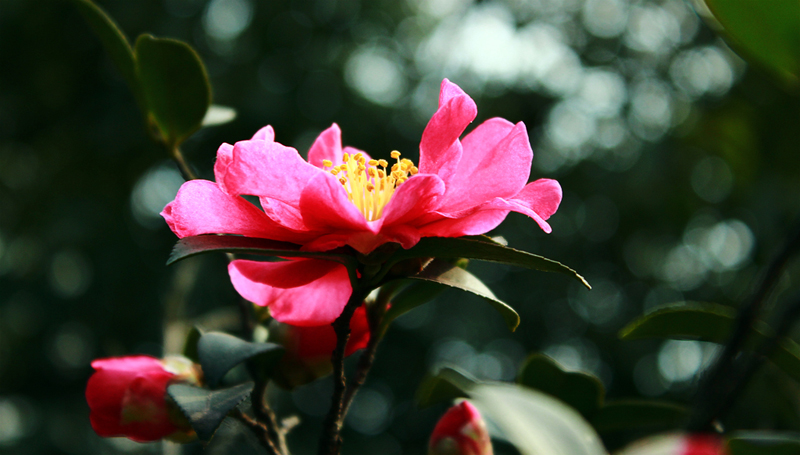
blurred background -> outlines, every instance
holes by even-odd
[[[419,409],[412,396],[423,375],[442,363],[455,364],[481,378],[511,381],[528,352],[545,352],[567,367],[599,375],[612,398],[642,396],[687,401],[716,347],[696,341],[620,342],[615,333],[640,313],[664,303],[689,299],[739,305],[755,274],[780,244],[800,208],[797,176],[800,103],[771,82],[759,68],[748,67],[706,26],[703,9],[681,0],[321,0],[260,2],[253,0],[98,1],[131,40],[142,32],[186,41],[197,50],[209,71],[216,103],[236,108],[239,116],[231,123],[202,130],[184,145],[184,153],[201,177],[210,178],[218,144],[249,138],[261,125],[272,124],[278,141],[306,152],[316,135],[335,121],[342,127],[344,143],[383,158],[396,149],[416,161],[419,138],[437,103],[440,80],[449,77],[476,100],[479,111],[473,126],[495,115],[527,124],[535,155],[530,178],[558,178],[565,195],[547,236],[528,218],[513,213],[493,234],[505,236],[511,246],[553,258],[579,270],[595,288],[590,292],[567,278],[487,263],[472,263],[469,268],[521,314],[523,324],[512,334],[494,310],[477,298],[452,291],[397,320],[378,352],[377,362],[346,423],[344,453],[421,454],[443,407]],[[175,238],[158,214],[183,181],[164,150],[149,140],[131,93],[81,16],[68,1],[3,0],[0,9],[0,453],[177,453],[175,447],[99,438],[92,431],[83,394],[92,358],[137,353],[159,355],[180,346],[181,328],[197,323],[236,331],[236,295],[227,278],[223,255],[194,258],[167,269],[164,264]],[[767,369],[758,376],[726,425],[800,429],[798,387]],[[291,392],[271,391],[279,415],[298,414],[303,422],[289,435],[296,454],[313,453],[331,385],[326,379]],[[214,442],[206,453],[258,453],[258,442],[244,435]],[[613,448],[631,435],[609,435],[607,443]],[[233,436],[242,432],[228,421],[221,430]],[[788,273],[780,287],[791,287]],[[755,413],[747,403],[761,403]]]

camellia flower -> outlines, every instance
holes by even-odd
[[[493,451],[490,438],[485,423],[477,409],[467,401],[462,402],[450,408],[439,420],[432,433],[429,444],[429,455],[492,455]]]
[[[676,433],[658,435],[634,442],[619,453],[619,455],[728,455],[728,451],[724,442],[718,435],[708,434],[685,434]]]
[[[271,376],[280,386],[289,389],[305,384],[332,372],[331,355],[336,345],[337,339],[333,327],[329,324],[320,326],[306,327],[293,326],[273,320],[269,325],[270,340],[285,347],[285,353],[275,367]],[[366,307],[363,305],[356,309],[350,322],[350,335],[345,350],[346,357],[367,346],[370,339],[370,331],[366,311]]]
[[[162,360],[148,356],[126,356],[94,360],[91,364],[95,371],[87,383],[86,398],[91,411],[90,416],[91,425],[98,435],[104,437],[124,436],[139,442],[155,441],[166,437],[178,441],[185,441],[191,438],[194,433],[186,420],[174,404],[166,399],[167,387],[174,383],[198,383],[198,371],[192,362],[182,357],[172,357]]]
[[[486,120],[460,140],[461,135],[478,114],[475,102],[456,85],[445,79],[441,86],[439,106],[421,136],[418,167],[395,150],[388,159],[373,159],[365,152],[341,144],[341,131],[336,124],[321,133],[312,146],[306,162],[296,150],[274,141],[274,130],[269,126],[262,128],[249,140],[220,146],[214,170],[216,182],[194,180],[186,182],[161,214],[178,237],[206,234],[233,234],[290,242],[301,245],[305,251],[326,251],[347,245],[366,255],[384,243],[395,242],[408,249],[424,237],[454,237],[483,234],[498,226],[511,210],[531,216],[546,233],[552,231],[546,221],[556,210],[562,198],[561,188],[555,180],[541,179],[528,183],[533,154],[525,125],[498,118]],[[299,259],[282,262],[233,261],[228,268],[235,288],[245,298],[259,305],[269,305],[274,319],[294,325],[313,326],[332,322],[341,312],[352,290],[343,265],[314,259]],[[258,196],[261,209],[244,199],[241,195]]]

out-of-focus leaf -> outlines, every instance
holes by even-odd
[[[633,321],[620,331],[620,338],[626,340],[649,338],[696,339],[720,343],[727,342],[737,315],[733,309],[718,304],[690,302],[684,302],[679,304],[670,304],[655,310]],[[800,383],[800,345],[788,338],[782,338],[769,357],[770,361]],[[774,336],[772,330],[759,320],[745,344],[745,348],[751,350],[758,348]]]
[[[232,108],[224,106],[211,104],[209,107],[202,121],[202,126],[206,127],[219,125],[227,123],[235,119],[237,115],[236,111]]]
[[[590,420],[595,429],[601,433],[615,431],[659,428],[664,429],[678,428],[688,416],[688,409],[680,404],[656,400],[632,399],[609,401],[594,414]]]
[[[171,147],[176,147],[200,127],[211,102],[211,88],[205,68],[196,52],[187,44],[177,40],[154,37],[150,35],[140,35],[136,42],[135,55],[138,76],[150,114],[166,144]]]
[[[391,257],[391,264],[407,259],[419,257],[458,258],[475,259],[503,263],[541,271],[556,272],[568,275],[578,280],[588,288],[592,288],[582,276],[572,269],[558,262],[541,256],[507,247],[493,241],[475,237],[447,238],[430,237],[421,239],[413,248],[399,250]]]
[[[444,368],[436,376],[439,380],[451,384],[449,389],[439,384],[439,391],[461,390],[477,406],[484,417],[492,424],[488,427],[502,432],[494,435],[512,443],[522,455],[600,455],[608,454],[594,430],[579,413],[563,403],[543,393],[522,386],[493,382],[479,382],[453,369]]]
[[[274,257],[302,257],[333,260],[343,262],[351,258],[340,254],[299,251],[299,245],[266,239],[236,236],[216,235],[201,235],[182,238],[175,244],[166,265],[170,265],[180,260],[199,254],[209,252],[222,252],[238,254],[250,254]]]
[[[462,371],[453,368],[445,367],[440,370],[436,375],[431,375],[424,378],[417,391],[416,396],[417,401],[420,407],[424,408],[439,403],[452,401],[457,398],[467,398],[466,391],[478,382],[474,377]]]
[[[199,363],[198,348],[198,343],[203,333],[201,329],[196,326],[194,326],[189,332],[186,337],[184,344],[183,353],[184,356],[189,359],[196,363]]]
[[[795,89],[800,87],[800,3],[796,0],[772,0],[768,1],[750,0],[705,0],[708,7],[724,30],[723,34],[744,57],[766,67]]]
[[[733,434],[728,440],[728,448],[730,455],[793,455],[800,454],[800,433],[794,432],[752,431],[741,431]]]
[[[72,0],[78,10],[98,37],[115,66],[132,91],[138,105],[143,112],[147,111],[145,102],[137,75],[134,54],[129,42],[125,35],[107,14],[90,0]]]
[[[204,444],[209,442],[227,414],[250,395],[254,387],[253,383],[245,383],[230,388],[213,391],[184,384],[174,384],[168,387],[167,393],[178,406]]]
[[[588,418],[602,406],[605,392],[602,382],[596,377],[586,373],[565,371],[559,364],[549,357],[539,353],[530,355],[519,371],[517,382],[521,385],[538,390],[559,399],[579,411],[583,416]]]
[[[268,369],[282,357],[284,350],[282,346],[272,343],[257,343],[249,342],[227,334],[216,332],[202,334],[197,346],[199,361],[202,367],[206,381],[211,387],[215,387],[228,371],[235,366],[254,357],[259,355],[259,369]]]
[[[510,330],[514,332],[520,321],[519,316],[516,311],[505,303],[499,300],[485,284],[472,274],[454,264],[444,261],[438,261],[434,260],[416,275],[409,277],[408,280],[417,281],[460,289],[474,294],[482,298],[488,302],[501,314]]]

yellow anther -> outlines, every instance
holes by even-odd
[[[378,161],[373,159],[372,159],[367,163],[371,166],[376,166],[378,165]]]
[[[378,165],[385,168],[388,166],[388,162],[386,160],[382,159],[378,160]]]
[[[332,167],[333,165],[332,161],[330,160],[325,159],[324,161],[323,159],[323,167]]]
[[[395,150],[390,153],[391,158],[396,159],[398,159],[401,155],[401,153],[399,151]]]
[[[374,185],[371,183],[367,183],[366,186],[367,191],[374,191],[375,189]]]
[[[344,153],[343,156],[343,160],[345,163],[349,161],[350,159],[350,158],[348,153]]]
[[[400,179],[405,177],[405,174],[401,171],[396,170],[392,172],[392,178],[393,176],[396,180],[400,180]]]
[[[403,171],[407,171],[409,170],[411,166],[407,163],[403,162],[401,162],[400,167]]]
[[[371,167],[372,168],[368,168],[368,172],[367,172],[370,177],[376,177],[377,173],[376,169]]]
[[[337,168],[335,168],[330,171],[333,175],[335,175],[339,174],[340,170]]]
[[[355,159],[353,160],[359,161],[363,158],[363,154],[359,152],[355,154],[353,158]]]
[[[399,164],[394,164],[391,168],[391,170],[394,174],[394,172],[399,170],[400,167]]]
[[[341,177],[340,179],[339,177],[339,182],[344,185],[347,183],[347,178],[345,177]]]
[[[409,171],[409,173],[412,175],[416,175],[419,171],[417,167],[413,165]]]
[[[398,178],[397,184],[398,186],[405,182],[408,179],[404,178],[400,178],[399,180]]]
[[[378,178],[382,179],[386,177],[386,173],[382,170],[378,169],[380,170],[377,170]]]

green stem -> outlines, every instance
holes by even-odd
[[[170,155],[177,165],[185,181],[192,180],[199,178],[192,170],[188,163],[185,159],[179,147],[175,146],[170,148]]]

